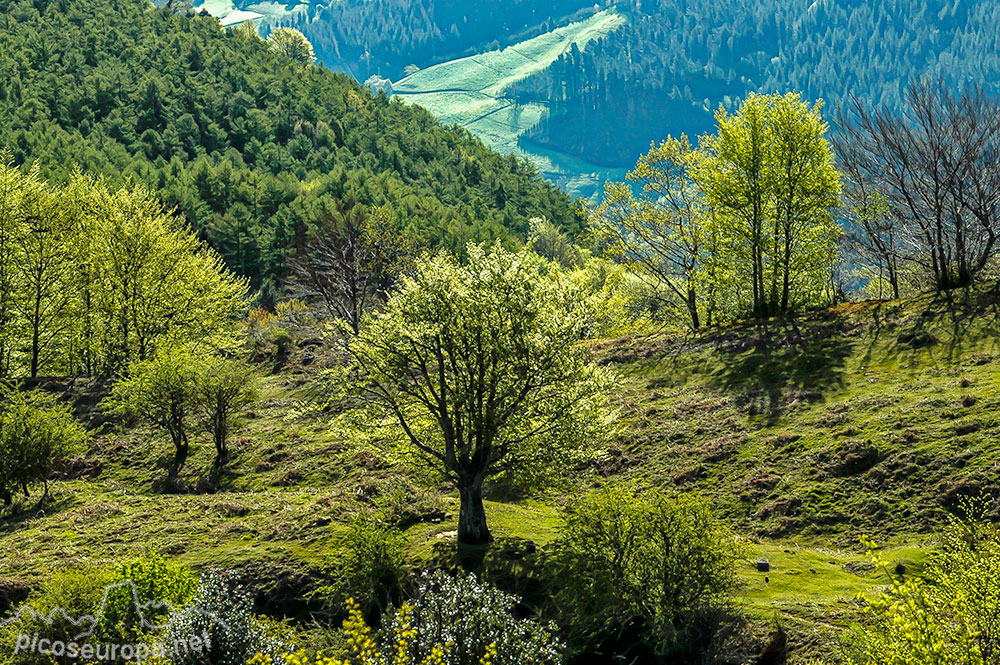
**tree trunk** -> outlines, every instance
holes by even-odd
[[[700,326],[700,320],[698,311],[696,291],[694,286],[688,286],[687,305],[691,319],[692,327],[693,330],[699,330]]]
[[[459,485],[460,497],[460,507],[458,531],[458,543],[477,545],[492,542],[492,536],[488,528],[483,501],[482,488],[483,478],[477,474],[471,478],[465,479]]]

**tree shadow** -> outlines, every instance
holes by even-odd
[[[731,395],[738,407],[747,409],[751,415],[761,415],[773,421],[791,404],[821,400],[828,390],[842,385],[845,362],[856,344],[852,332],[857,325],[828,311],[797,318],[763,320],[736,332],[719,332],[711,342],[711,357],[713,364],[706,373],[708,386]]]
[[[971,340],[981,346],[983,342],[992,340],[995,347],[1000,340],[1000,285],[984,290],[959,289],[937,293],[930,297],[922,311],[910,316],[897,304],[880,303],[872,308],[871,329],[864,361],[869,362],[876,357],[876,349],[882,345],[881,355],[889,359],[897,359],[921,351],[938,355],[941,361],[952,363],[959,360]]]
[[[11,533],[17,530],[21,525],[32,520],[61,512],[74,504],[73,497],[69,494],[55,494],[51,493],[42,501],[41,495],[29,497],[15,496],[10,506],[0,505],[0,534]]]

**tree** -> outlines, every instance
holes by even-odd
[[[0,493],[5,505],[10,505],[12,492],[20,488],[25,496],[29,496],[29,484],[37,482],[44,483],[43,501],[48,495],[48,480],[57,464],[86,441],[88,432],[74,417],[69,406],[59,403],[53,395],[40,391],[22,391],[6,387],[0,394]]]
[[[905,111],[896,114],[886,109],[871,111],[855,98],[850,114],[842,113],[843,132],[837,142],[838,153],[856,182],[865,181],[872,190],[885,196],[907,251],[902,257],[926,271],[938,291],[974,283],[997,254],[1000,229],[1000,162],[996,157],[1000,149],[1000,106],[980,88],[965,89],[960,93],[952,92],[942,80],[915,83],[907,90]]]
[[[878,296],[881,300],[883,287],[887,282],[893,299],[900,298],[900,272],[902,228],[884,195],[872,191],[862,183],[850,189],[846,196],[842,214],[847,223],[846,236],[848,246],[858,262],[874,275],[878,286]]]
[[[201,412],[212,435],[216,451],[215,467],[219,469],[228,458],[228,437],[229,431],[238,413],[249,406],[257,398],[254,369],[242,361],[215,355],[207,355],[194,361],[193,394],[193,407]]]
[[[892,566],[880,555],[873,556],[876,565],[888,577],[889,587],[885,592],[873,595],[861,594],[858,599],[865,603],[860,613],[862,622],[855,627],[846,652],[849,662],[858,665],[907,665],[913,663],[968,665],[1000,665],[1000,616],[996,610],[1000,605],[1000,537],[995,526],[981,517],[981,507],[971,511],[972,517],[953,518],[942,539],[940,546],[931,552],[920,576],[913,575]]]
[[[21,233],[22,214],[20,200],[23,189],[21,174],[13,166],[9,152],[3,151],[0,155],[0,378],[6,377],[11,373],[14,360],[13,356],[19,335],[15,313],[14,301],[15,293],[15,244],[17,236]]]
[[[740,277],[739,284],[749,282],[750,310],[756,317],[785,313],[810,298],[826,284],[835,256],[836,242],[840,232],[830,212],[840,197],[840,180],[826,136],[827,126],[821,115],[821,102],[810,107],[796,94],[779,95],[749,95],[734,115],[720,107],[716,115],[718,134],[709,136],[702,146],[708,157],[700,161],[694,175],[715,213],[714,218],[730,266]]]
[[[720,610],[726,610],[739,581],[734,563],[745,553],[726,526],[714,518],[705,503],[691,496],[669,496],[656,491],[640,492],[631,485],[612,484],[576,502],[566,513],[566,525],[547,556],[553,581],[553,603],[577,648],[592,648],[630,625],[640,628],[640,640],[657,658],[655,662],[688,662],[682,653],[699,628],[718,628]]]
[[[603,375],[588,362],[579,344],[587,317],[578,294],[565,280],[541,277],[530,252],[510,253],[498,245],[489,251],[470,243],[466,266],[445,252],[423,259],[412,276],[404,276],[383,310],[365,318],[359,334],[350,342],[349,351],[360,374],[356,388],[395,417],[412,449],[458,487],[460,498],[458,542],[471,544],[491,541],[483,503],[483,484],[487,477],[502,472],[514,473],[563,464],[568,454],[596,435],[594,427],[603,421],[600,400]]]
[[[279,27],[271,32],[266,41],[269,47],[274,51],[288,57],[297,62],[304,65],[312,65],[316,60],[312,44],[300,31],[293,28]]]
[[[178,472],[186,460],[190,449],[188,435],[196,383],[193,353],[182,347],[162,346],[148,359],[135,361],[129,368],[126,376],[114,384],[106,406],[110,411],[129,415],[151,423],[167,432],[175,451],[172,473]]]
[[[234,277],[225,267],[218,255],[206,248],[193,233],[179,227],[179,220],[146,190],[140,187],[125,187],[111,193],[98,181],[93,213],[101,222],[90,227],[95,236],[92,243],[93,309],[98,319],[103,371],[110,372],[151,356],[161,342],[181,343],[201,340],[225,333],[227,324],[249,308],[246,280]]]
[[[28,374],[33,378],[37,376],[41,367],[65,346],[65,336],[72,323],[73,290],[71,286],[74,264],[71,239],[75,236],[78,217],[74,212],[74,202],[63,198],[60,189],[50,189],[40,177],[37,163],[26,173],[21,173],[10,164],[0,161],[0,181],[3,219],[0,223],[0,250],[5,261],[0,273],[0,348],[4,356],[0,360],[9,372],[14,347],[23,344],[27,355]]]
[[[622,262],[657,288],[658,292],[669,294],[668,303],[685,311],[691,327],[697,330],[701,325],[698,295],[699,272],[705,253],[704,239],[709,209],[690,172],[700,156],[683,134],[680,139],[669,137],[640,157],[634,168],[626,174],[627,183],[609,183],[605,189],[605,198],[592,216],[592,222],[599,237],[609,244],[609,254]],[[634,190],[635,185],[642,188],[638,194]]]
[[[384,208],[375,208],[370,211],[359,205],[348,208],[325,211],[319,219],[314,241],[308,244],[291,263],[298,293],[306,299],[319,299],[332,317],[346,321],[355,334],[359,331],[362,317],[373,308],[383,303],[397,274],[415,252],[415,244],[404,231],[399,230],[390,212]]]

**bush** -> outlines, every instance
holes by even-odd
[[[87,431],[75,418],[67,405],[58,403],[54,396],[37,390],[26,392],[11,390],[0,390],[0,493],[5,505],[10,505],[12,493],[20,489],[25,496],[29,496],[29,485],[41,481],[45,486],[44,497],[48,495],[48,479],[59,461],[87,440]]]
[[[734,563],[743,551],[729,530],[713,518],[705,504],[691,496],[669,496],[656,492],[640,493],[629,485],[610,485],[573,505],[566,515],[566,527],[545,557],[553,588],[553,613],[561,618],[576,649],[616,650],[619,643],[639,644],[650,657],[667,663],[705,651],[738,583]]]
[[[197,586],[197,578],[190,568],[154,553],[148,553],[143,556],[113,567],[106,578],[107,600],[103,614],[99,618],[99,636],[106,641],[133,643],[166,620],[172,610],[181,608],[191,599]],[[135,598],[142,604],[152,602],[157,603],[143,609],[148,625],[144,625],[136,612]]]
[[[995,527],[979,517],[981,510],[976,508],[971,518],[953,519],[943,536],[941,546],[931,553],[920,577],[907,577],[880,556],[872,554],[874,561],[890,579],[889,590],[877,595],[860,594],[859,600],[866,604],[860,611],[861,623],[855,627],[847,648],[848,661],[857,665],[908,665],[914,663],[947,663],[953,665],[1000,665],[1000,615],[996,612],[1000,604],[1000,534]]]
[[[341,543],[341,550],[338,555],[327,562],[325,568],[333,579],[331,584],[320,588],[314,593],[336,612],[342,611],[344,601],[351,597],[360,606],[364,616],[375,620],[387,607],[402,600],[402,584],[406,574],[405,565],[405,538],[400,530],[381,519],[373,516],[357,517],[351,524]]]
[[[13,652],[18,634],[38,634],[41,638],[69,642],[90,626],[73,624],[69,622],[88,615],[95,617],[97,621],[90,636],[80,640],[81,644],[138,643],[147,637],[171,609],[181,607],[191,598],[197,579],[189,568],[152,553],[148,553],[129,561],[111,566],[93,566],[55,571],[39,590],[24,602],[35,612],[23,612],[18,620],[0,628],[0,663],[15,663],[25,665],[79,662],[74,658],[48,656],[32,653],[17,653],[16,660],[4,659]],[[149,625],[144,625],[136,612],[136,601],[144,607]],[[55,618],[50,625],[36,615]],[[106,593],[106,602],[103,613],[98,614]]]
[[[214,665],[243,665],[256,654],[275,656],[288,651],[287,636],[283,636],[279,628],[255,616],[252,611],[253,603],[249,593],[237,583],[234,573],[228,571],[210,570],[203,574],[189,606],[181,611],[174,613],[165,628],[164,641],[169,644],[207,633],[210,639],[210,647],[207,653],[208,661]],[[205,653],[183,652],[174,655],[175,665],[204,665]]]
[[[359,605],[351,599],[348,603],[349,611],[342,630],[346,634],[349,654],[346,659],[306,653],[305,649],[277,657],[258,653],[249,661],[248,665],[404,665],[412,663],[419,665],[445,665],[442,657],[444,650],[443,644],[436,646],[429,657],[419,661],[413,661],[408,658],[410,644],[415,637],[409,617],[413,609],[406,604],[400,610],[401,619],[399,627],[381,647],[374,640],[371,628],[365,622]],[[493,665],[488,661],[484,661],[482,665]]]
[[[384,637],[401,632],[408,623],[416,634],[408,649],[413,661],[429,658],[440,644],[444,644],[443,662],[449,665],[474,665],[488,659],[495,665],[538,665],[559,663],[563,646],[555,636],[556,626],[546,625],[530,619],[519,619],[514,614],[518,599],[485,583],[480,583],[471,575],[461,575],[454,578],[441,570],[422,577],[415,598],[407,608],[390,614],[383,629]]]

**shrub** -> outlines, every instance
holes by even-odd
[[[517,598],[487,584],[478,582],[472,574],[453,577],[439,570],[422,578],[411,607],[390,614],[382,631],[386,636],[403,631],[408,624],[416,634],[408,648],[413,660],[428,659],[440,643],[446,645],[442,661],[448,665],[474,665],[487,659],[495,665],[538,665],[559,663],[563,646],[555,636],[556,626],[518,617],[514,613],[518,602]]]
[[[229,571],[209,570],[203,574],[189,606],[183,610],[173,614],[164,631],[164,641],[168,644],[207,634],[210,640],[208,659],[213,665],[243,665],[256,654],[275,656],[288,651],[287,636],[281,635],[279,629],[254,615],[252,600],[247,590],[238,585],[234,573]],[[182,652],[174,655],[175,665],[203,665],[204,653]]]
[[[316,593],[329,605],[340,611],[346,598],[356,599],[365,617],[374,618],[393,603],[401,600],[402,583],[405,577],[405,538],[400,530],[381,519],[373,516],[357,517],[351,524],[341,543],[341,550],[336,557],[327,562],[325,568],[333,578],[332,583],[319,589]]]
[[[13,654],[17,634],[37,634],[41,637],[69,643],[90,625],[69,623],[89,614],[96,619],[92,633],[78,642],[82,644],[138,643],[153,632],[171,609],[180,607],[190,599],[197,579],[189,568],[152,553],[148,553],[126,562],[110,566],[92,566],[55,571],[39,590],[24,602],[34,612],[22,612],[19,619],[0,628],[0,663],[16,663],[20,665],[49,665],[53,662],[78,663],[77,659],[21,652],[12,660],[5,660],[4,655]],[[142,607],[149,623],[144,625],[136,611],[136,602]],[[55,619],[50,625],[38,615]],[[104,610],[99,611],[104,600]]]
[[[59,461],[87,440],[87,431],[75,418],[67,405],[58,403],[54,396],[37,390],[25,392],[11,390],[0,390],[0,493],[5,505],[10,505],[12,492],[21,489],[25,496],[29,495],[29,485],[41,481],[45,486],[44,497],[48,495],[48,479]]]
[[[299,651],[278,657],[259,653],[250,660],[248,665],[332,665],[447,665],[444,656],[446,647],[441,644],[435,645],[426,657],[418,661],[410,657],[412,642],[419,637],[412,624],[412,606],[403,605],[398,612],[398,621],[395,628],[381,646],[375,642],[371,628],[366,624],[359,605],[351,599],[348,603],[349,612],[342,628],[347,638],[349,653],[346,659],[342,659]],[[493,648],[485,658],[479,661],[480,665],[494,665],[490,657],[496,652]]]
[[[941,546],[931,553],[920,577],[906,577],[879,555],[873,554],[874,561],[890,578],[889,589],[877,595],[860,594],[858,599],[865,603],[860,611],[862,622],[854,628],[846,650],[849,662],[859,665],[908,665],[912,663],[947,663],[957,665],[997,665],[1000,661],[1000,618],[996,610],[1000,605],[1000,531],[979,517],[981,510],[975,509],[971,518],[954,518],[943,536]]]
[[[616,650],[614,634],[633,633],[629,640],[642,646],[650,656],[667,663],[705,649],[738,583],[734,563],[743,551],[727,528],[713,518],[705,504],[691,496],[669,496],[656,492],[640,493],[629,485],[610,485],[573,505],[566,515],[566,527],[545,557],[553,585],[554,613],[562,619],[576,647],[587,649],[604,642],[604,649]]]
[[[104,611],[98,619],[99,635],[109,641],[122,642],[134,642],[167,619],[171,611],[183,607],[191,598],[197,586],[197,578],[190,568],[154,553],[148,553],[143,556],[113,567],[106,579],[107,599]],[[156,603],[143,609],[148,625],[144,625],[137,613],[136,598],[141,604]]]

